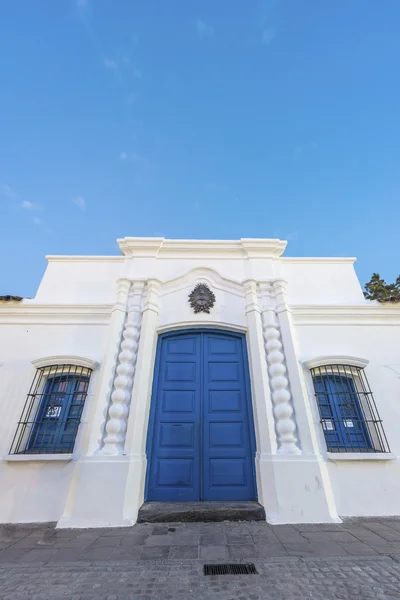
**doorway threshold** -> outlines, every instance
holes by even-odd
[[[141,507],[138,514],[138,523],[193,522],[211,522],[234,521],[266,521],[265,509],[257,502],[247,501],[249,502],[187,502],[183,503],[173,502],[145,502]]]

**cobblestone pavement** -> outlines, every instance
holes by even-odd
[[[58,530],[50,526],[4,526],[0,528],[0,600],[54,599],[69,598],[73,600],[120,600],[124,599],[161,600],[213,599],[218,600],[300,600],[304,599],[327,600],[379,600],[383,599],[400,600],[400,520],[377,520],[349,521],[339,525],[317,525],[273,526],[260,522],[234,523],[142,524],[120,529]],[[203,576],[203,563],[254,562],[259,575],[225,576]]]

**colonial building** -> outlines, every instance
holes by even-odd
[[[122,256],[48,256],[48,267],[34,299],[11,299],[0,301],[0,523],[57,521],[59,527],[117,526],[134,524],[143,502],[259,501],[271,523],[331,522],[347,516],[400,515],[400,305],[365,301],[350,258],[293,258],[282,256],[287,242],[274,239],[242,239],[238,241],[168,240],[161,238],[126,238],[118,240]]]

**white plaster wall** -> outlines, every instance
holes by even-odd
[[[387,436],[391,451],[398,458],[390,461],[326,461],[339,516],[400,515],[400,438],[399,434],[400,412],[400,326],[386,325],[357,325],[349,324],[313,325],[299,325],[295,327],[300,360],[304,361],[316,357],[330,355],[346,355],[364,358],[370,361],[365,370]],[[326,456],[326,448],[313,389],[310,372],[304,368],[304,374],[322,454]]]
[[[82,257],[78,260],[72,258],[50,259],[46,270],[35,297],[35,301],[48,304],[82,304],[86,303],[101,304],[111,303],[115,300],[116,281],[121,275],[124,264],[124,257],[106,257],[86,258]]]
[[[57,521],[62,514],[75,462],[8,462],[3,458],[8,454],[35,372],[35,367],[31,364],[32,360],[53,355],[76,355],[89,358],[101,363],[105,349],[106,326],[76,325],[21,325],[9,323],[0,325],[0,411],[1,416],[0,425],[0,522],[26,522]],[[92,375],[75,449],[79,455],[80,441],[88,425],[88,418],[91,412],[99,369],[95,369]]]
[[[316,259],[284,258],[280,261],[280,271],[283,278],[287,280],[289,284],[287,290],[289,304],[296,305],[317,304],[328,304],[332,305],[343,304],[359,304],[365,302],[362,290],[354,268],[352,259]]]

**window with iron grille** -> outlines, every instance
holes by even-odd
[[[363,369],[357,366],[332,364],[311,368],[315,394],[317,400],[320,416],[320,420],[323,430],[328,451],[333,452],[390,452],[389,446],[377,408],[367,379]]]
[[[85,402],[92,370],[81,366],[67,364],[38,368],[28,394],[22,414],[10,450],[11,454],[56,454],[72,453]]]

